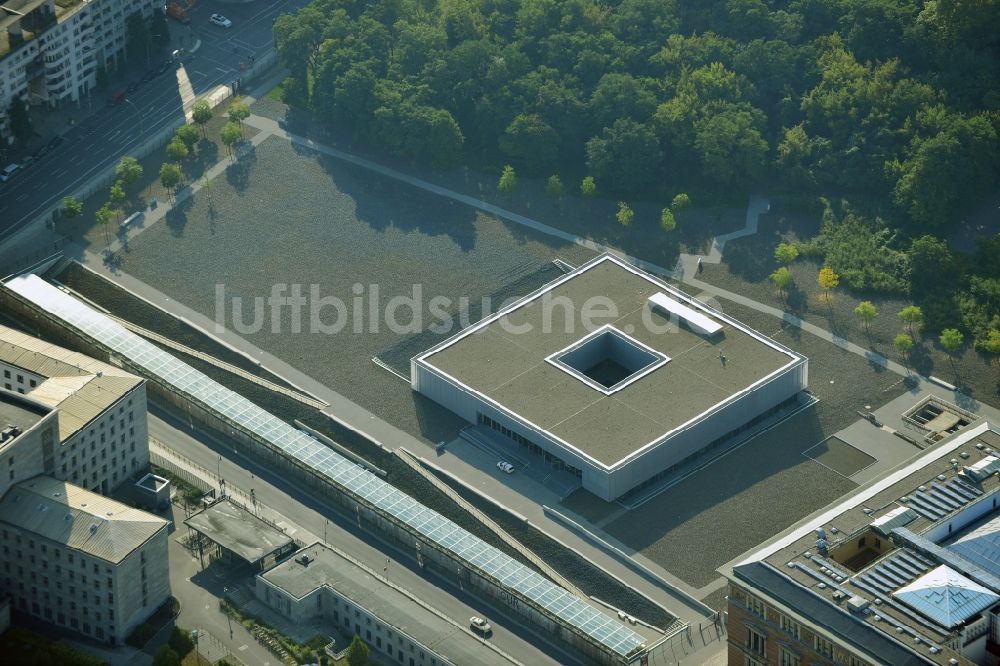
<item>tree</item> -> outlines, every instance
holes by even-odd
[[[369,656],[369,648],[359,636],[355,634],[347,650],[347,661],[350,666],[366,666],[370,663]]]
[[[914,346],[914,342],[911,336],[904,333],[901,333],[896,335],[893,341],[893,344],[897,351],[905,358]]]
[[[677,222],[673,213],[670,208],[663,208],[661,212],[660,222],[660,226],[663,231],[667,233],[674,231],[677,227]]]
[[[168,642],[169,647],[182,659],[194,649],[195,645],[191,637],[190,632],[175,625],[172,629]]]
[[[193,150],[195,145],[198,141],[199,135],[198,129],[193,124],[185,124],[176,130],[174,138],[182,141],[189,150]]]
[[[781,266],[770,275],[771,280],[779,290],[783,297],[786,295],[788,287],[794,283],[794,277],[789,269],[785,266]]]
[[[504,165],[498,184],[498,189],[501,193],[508,194],[514,191],[517,186],[517,178],[513,167],[509,165]]]
[[[206,125],[213,117],[213,113],[209,103],[205,100],[198,100],[192,107],[192,120],[201,128],[202,138],[207,138]]]
[[[20,97],[14,96],[10,103],[8,115],[8,120],[11,131],[16,139],[23,142],[29,139],[32,135],[34,130],[31,118],[26,104]]]
[[[124,156],[116,167],[116,179],[126,187],[138,181],[143,176],[143,168],[136,158],[131,156]]]
[[[63,198],[62,207],[62,216],[68,219],[71,219],[79,216],[83,210],[83,204],[72,196],[67,196]]]
[[[580,189],[581,194],[585,199],[590,200],[596,196],[597,190],[595,180],[592,176],[587,176],[582,179]]]
[[[229,105],[227,113],[230,122],[238,123],[242,133],[242,127],[243,121],[250,116],[250,111],[248,106],[242,101],[243,97],[238,97]]]
[[[242,139],[243,135],[242,131],[237,123],[230,121],[223,126],[220,132],[220,137],[222,141],[227,147],[230,156],[233,155],[233,146]]]
[[[798,257],[799,253],[798,249],[795,245],[787,243],[779,243],[775,250],[774,256],[779,265],[787,266],[794,262]]]
[[[913,337],[915,329],[918,330],[923,320],[923,313],[920,307],[913,304],[902,309],[897,315],[903,323],[906,324],[910,336]]]
[[[616,219],[623,227],[628,228],[632,226],[635,216],[634,212],[626,202],[620,201],[618,204],[618,210],[616,214]]]
[[[95,214],[95,218],[98,224],[102,227],[104,234],[107,246],[110,247],[110,243],[109,226],[111,222],[115,217],[115,213],[111,208],[109,203],[105,203]]]
[[[180,182],[182,175],[181,168],[177,165],[169,162],[163,164],[160,171],[160,182],[172,195],[174,190]]]
[[[660,177],[660,166],[662,155],[656,133],[648,126],[627,118],[617,120],[586,143],[587,167],[614,191],[620,193],[639,193],[652,187]]]
[[[168,157],[175,162],[180,162],[189,156],[189,150],[186,144],[182,140],[175,136],[166,147]]]
[[[946,328],[940,333],[939,341],[942,347],[949,355],[949,359],[953,369],[957,375],[957,370],[955,364],[955,353],[959,351],[964,343],[964,335],[960,330],[953,328]]]
[[[820,287],[824,292],[827,302],[829,302],[831,290],[839,285],[839,277],[833,270],[828,267],[824,267],[819,270],[817,281]]]
[[[109,202],[114,204],[120,218],[121,205],[125,202],[126,195],[121,181],[116,181],[111,187],[109,191]]]
[[[878,313],[876,308],[872,302],[866,300],[859,303],[854,310],[854,314],[863,321],[866,332],[870,334],[870,324],[876,317]]]
[[[675,213],[679,213],[690,207],[690,197],[685,193],[678,193],[673,199],[671,203],[671,210]]]
[[[558,200],[564,195],[564,187],[559,176],[557,175],[551,175],[546,184],[546,194]]]
[[[980,344],[981,348],[988,353],[995,354],[1000,354],[1000,329],[994,329],[989,330],[984,340]]]
[[[539,114],[520,114],[513,119],[499,141],[500,151],[536,173],[557,163],[560,136]]]
[[[179,656],[170,646],[165,644],[158,649],[153,660],[153,666],[180,666],[181,662],[181,658]]]

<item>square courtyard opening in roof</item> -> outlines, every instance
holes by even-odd
[[[477,426],[490,428],[531,453],[546,452],[546,461],[581,477],[583,487],[609,501],[668,470],[737,429],[793,400],[807,385],[807,359],[655,277],[610,254],[603,254],[411,359],[411,387]],[[602,318],[588,317],[588,302],[602,301]],[[668,311],[658,303],[670,300]]]
[[[669,361],[667,356],[647,346],[610,325],[605,325],[572,345],[548,357],[547,361],[571,374],[596,390],[608,395],[621,389]]]

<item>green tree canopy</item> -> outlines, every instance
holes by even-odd
[[[191,124],[186,124],[178,128],[175,132],[174,138],[182,141],[189,150],[193,150],[199,139],[200,134],[198,128]]]
[[[548,178],[546,185],[546,194],[558,200],[564,195],[564,187],[560,178],[556,173]]]
[[[212,109],[206,100],[198,100],[192,107],[192,119],[201,129],[203,138],[206,136],[205,131],[206,133],[205,125],[212,119],[213,115]]]
[[[591,176],[585,176],[582,180],[580,189],[581,195],[586,199],[593,199],[596,195],[597,191],[595,179]]]
[[[602,183],[607,182],[615,191],[634,193],[640,192],[650,187],[657,178],[657,171],[654,167],[659,164],[662,157],[656,135],[648,126],[640,124],[630,119],[619,119],[610,127],[604,129],[601,134],[588,141],[586,146],[588,168]]]
[[[131,156],[123,156],[116,167],[116,179],[126,187],[139,181],[143,174],[143,168],[136,158]]]
[[[782,266],[770,274],[770,279],[783,295],[794,282],[794,277],[789,269],[784,266]]]
[[[369,652],[369,648],[359,636],[355,635],[348,647],[347,654],[347,661],[350,666],[366,666],[370,663]]]
[[[169,162],[162,164],[160,172],[160,180],[162,185],[168,190],[173,191],[180,182],[182,175],[182,171],[178,165]]]
[[[862,301],[854,308],[854,313],[864,324],[866,331],[870,331],[870,323],[877,317],[878,313],[877,309],[872,302],[865,300],[867,301]]]
[[[911,336],[904,333],[901,333],[896,335],[893,341],[893,344],[896,350],[904,357],[910,352],[914,345],[914,342]]]
[[[776,247],[774,255],[776,261],[782,266],[786,266],[794,262],[798,257],[799,253],[798,249],[794,244],[786,243],[779,243]]]
[[[187,146],[179,137],[176,137],[169,142],[166,148],[167,154],[170,159],[176,162],[180,162],[189,156],[189,150]]]
[[[622,227],[628,228],[632,226],[635,214],[631,207],[625,201],[620,201],[618,204],[618,209],[616,215],[616,219]]]
[[[677,193],[672,200],[670,208],[675,214],[682,212],[690,207],[691,202],[689,196],[685,193]]]
[[[69,219],[77,217],[83,212],[83,204],[78,200],[71,196],[67,196],[63,198],[62,205],[62,215]]]
[[[941,333],[939,337],[939,341],[941,345],[949,354],[953,354],[959,350],[964,345],[964,335],[960,330],[953,328],[946,328]]]
[[[670,208],[663,208],[661,211],[660,222],[660,226],[663,231],[669,233],[673,231],[677,228],[677,222],[673,213]]]
[[[229,121],[224,125],[220,131],[220,137],[222,141],[227,147],[231,156],[233,151],[233,146],[243,138],[243,134],[238,124],[232,121]]]
[[[501,193],[508,194],[514,191],[517,186],[517,178],[513,167],[509,165],[504,165],[498,184],[498,189]]]

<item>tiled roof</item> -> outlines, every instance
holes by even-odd
[[[59,408],[60,441],[64,441],[141,383],[142,379],[113,366],[79,353],[73,352],[10,328],[0,325],[0,361],[46,378],[27,395],[49,406]]]
[[[90,555],[116,564],[168,524],[163,519],[63,481],[46,476],[38,476],[16,484],[0,499],[0,522],[20,528]]]

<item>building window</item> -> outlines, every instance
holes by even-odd
[[[766,619],[766,607],[763,601],[751,595],[748,595],[747,600],[747,608],[752,613],[763,619]]]
[[[814,635],[814,648],[817,653],[829,659],[833,659],[833,643],[818,635]]]
[[[782,646],[783,647],[779,647],[779,666],[800,666],[801,660],[797,654]]]
[[[747,656],[744,659],[744,666],[764,666],[766,665],[757,660]]]
[[[748,651],[760,655],[765,655],[765,650],[766,636],[752,628],[748,628],[747,647]]]
[[[799,624],[786,615],[782,614],[780,617],[780,624],[782,631],[796,639],[801,639],[801,629]]]
[[[855,656],[851,655],[848,658],[848,666],[869,666],[868,662],[865,661]]]

